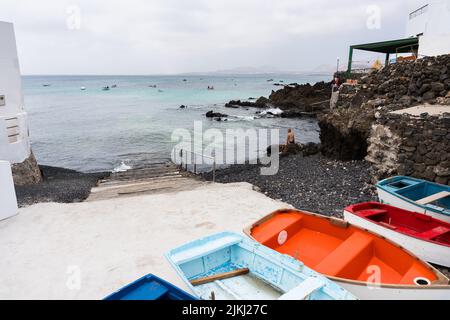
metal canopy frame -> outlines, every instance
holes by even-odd
[[[381,42],[369,43],[365,44],[353,45],[350,47],[349,56],[348,73],[350,73],[352,69],[353,63],[353,58],[354,50],[360,50],[372,52],[382,53],[386,54],[386,66],[389,62],[390,56],[391,54],[412,53],[417,53],[419,46],[419,37],[410,37],[412,38],[407,38],[395,40]]]

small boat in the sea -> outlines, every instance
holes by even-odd
[[[104,91],[109,91],[110,89],[110,87],[108,86],[104,87],[101,89]]]
[[[381,181],[376,185],[380,202],[410,211],[417,212],[432,216],[434,218],[450,223],[450,186],[443,185],[409,177],[399,176]]]
[[[43,87],[50,87],[52,85],[50,84],[43,84]]]
[[[440,272],[405,249],[379,235],[352,225],[342,220],[323,216],[307,212],[292,210],[280,210],[262,219],[244,231],[249,236],[260,243],[283,254],[287,254],[301,261],[315,271],[327,276],[331,280],[343,287],[360,299],[375,300],[450,300],[450,280]]]
[[[450,267],[450,224],[423,214],[417,213],[378,203],[363,203],[347,207],[344,211],[345,220],[354,225],[371,231],[383,236],[410,251],[422,259],[431,263],[446,267]]]
[[[149,300],[174,300],[189,301],[198,300],[198,299],[167,282],[151,274],[150,274],[128,285],[116,292],[108,296],[103,300],[130,300],[134,301]]]
[[[119,87],[115,84],[111,86],[111,88],[115,88]]]
[[[81,87],[80,90],[85,91],[86,89],[86,87]]]
[[[336,284],[305,266],[300,262],[288,256],[282,255],[253,241],[235,233],[224,232],[186,244],[167,253],[166,257],[186,283],[201,300],[355,300],[354,296]]]

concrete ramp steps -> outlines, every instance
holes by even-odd
[[[88,202],[119,198],[162,193],[179,192],[177,191],[191,190],[197,187],[204,185],[208,183],[196,179],[190,175],[180,171],[176,165],[169,163],[163,163],[159,164],[154,164],[148,167],[135,169],[120,173],[114,173],[109,177],[99,182],[98,186],[92,189],[91,194],[87,200]]]

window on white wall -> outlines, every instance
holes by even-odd
[[[19,141],[20,139],[20,133],[19,122],[18,118],[15,117],[13,118],[6,119],[6,126],[9,143],[15,143]]]

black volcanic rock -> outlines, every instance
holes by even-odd
[[[269,98],[272,104],[282,109],[286,109],[297,108],[304,112],[305,107],[315,103],[330,99],[331,93],[331,83],[319,82],[312,86],[310,84],[291,86],[287,86],[283,89],[272,93]]]
[[[210,111],[206,113],[206,117],[209,118],[227,118],[228,116],[229,115],[213,112],[215,111]]]
[[[257,108],[266,108],[270,102],[267,98],[263,97],[259,97],[255,102],[249,101],[233,100],[226,104],[225,107],[230,108],[250,107]],[[250,99],[255,101],[255,98]]]

